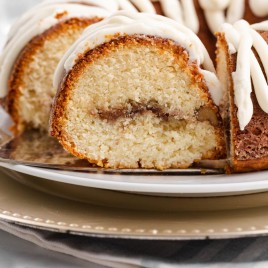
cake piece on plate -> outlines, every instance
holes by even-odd
[[[88,28],[62,59],[56,71],[54,85],[58,90],[53,105],[50,126],[51,135],[55,136],[67,150],[78,157],[103,167],[112,168],[155,168],[159,169],[176,168],[186,168],[203,159],[218,159],[225,156],[225,146],[221,119],[216,104],[220,103],[221,93],[219,82],[216,76],[213,64],[203,44],[192,31],[172,20],[158,15],[122,11]]]
[[[221,31],[217,34],[218,38],[217,47],[217,69],[219,77],[223,87],[222,113],[227,131],[227,135],[230,145],[229,152],[230,164],[234,172],[268,169],[268,87],[267,83],[268,71],[268,66],[267,62],[268,56],[268,21],[252,25],[249,25],[246,21],[242,20],[232,25],[228,24],[224,24]]]
[[[48,127],[49,113],[51,106],[52,99],[56,92],[52,85],[54,71],[60,59],[67,50],[80,35],[87,26],[99,21],[110,14],[115,9],[117,9],[117,5],[107,4],[107,9],[103,8],[103,1],[100,1],[100,6],[91,6],[97,2],[93,0],[79,1],[61,1],[46,1],[33,8],[27,12],[14,24],[9,33],[8,40],[0,59],[0,97],[6,97],[5,104],[15,123],[14,132],[19,133],[23,131],[26,127],[31,127],[47,131]],[[80,5],[78,2],[84,2]]]

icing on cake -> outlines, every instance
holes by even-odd
[[[198,37],[188,28],[170,19],[157,15],[152,15],[148,14],[145,16],[141,13],[135,13],[127,11],[120,11],[115,14],[98,23],[95,24],[85,30],[82,36],[69,50],[61,60],[55,73],[54,82],[54,87],[58,88],[63,74],[69,72],[75,64],[79,55],[84,53],[89,50],[94,48],[119,36],[140,34],[164,38],[173,40],[178,43],[187,50],[191,61],[196,63],[204,77],[213,99],[216,104],[219,104],[222,96],[222,93],[220,85],[215,73],[215,69],[206,49]]]
[[[268,63],[266,60],[268,57],[268,45],[257,31],[268,31],[268,21],[252,25],[249,25],[245,20],[240,20],[233,25],[229,24],[225,24],[222,26],[222,30],[225,34],[229,47],[230,54],[237,53],[237,58],[236,71],[232,74],[234,85],[235,104],[238,108],[238,112],[237,116],[239,121],[240,129],[243,131],[252,118],[253,114],[253,105],[251,97],[252,87],[253,82],[256,97],[261,108],[264,112],[268,113],[268,87],[266,77],[268,77]],[[262,69],[252,49],[254,48],[259,56],[259,57],[265,72],[263,73]]]

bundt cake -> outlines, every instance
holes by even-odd
[[[60,59],[66,51],[80,35],[85,28],[91,24],[99,21],[110,14],[111,10],[93,6],[90,6],[97,1],[92,0],[82,1],[46,1],[30,10],[19,19],[13,26],[10,31],[7,43],[0,59],[0,97],[6,97],[5,104],[15,123],[13,132],[20,133],[26,126],[41,129],[47,131],[48,127],[49,114],[52,100],[56,92],[52,85],[53,75],[55,69]],[[112,10],[118,6],[106,5]],[[86,4],[72,3],[74,2],[81,2]]]
[[[217,46],[217,66],[218,75],[223,86],[222,113],[224,120],[230,146],[229,151],[229,157],[232,170],[238,172],[264,169],[268,169],[268,88],[267,84],[268,70],[267,60],[268,58],[268,21],[263,22],[258,24],[250,25],[246,21],[242,20],[237,22],[233,25],[229,24],[224,24],[221,31],[217,35],[218,39]]]
[[[224,134],[227,142],[228,158],[232,172],[248,171],[268,168],[268,91],[267,86],[268,66],[264,59],[268,57],[268,6],[264,0],[86,0],[46,0],[23,15],[12,27],[4,50],[0,59],[0,98],[6,97],[3,102],[15,123],[13,132],[20,133],[27,127],[47,131],[52,101],[57,91],[50,117],[50,133],[58,139],[65,149],[80,158],[103,167],[122,168],[186,168],[204,159],[220,159],[226,157]],[[216,49],[217,77],[213,68]],[[54,87],[51,81],[55,70]],[[124,11],[110,15],[120,9]]]
[[[51,112],[50,133],[60,141],[64,148],[76,156],[103,167],[122,168],[155,168],[159,169],[174,168],[186,168],[195,162],[205,159],[218,159],[225,156],[225,146],[221,119],[216,104],[219,104],[221,97],[221,89],[211,60],[203,44],[192,31],[172,20],[158,15],[121,11],[106,19],[89,27],[65,55],[61,61],[55,73],[54,86],[58,88]]]

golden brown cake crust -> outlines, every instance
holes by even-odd
[[[186,67],[190,70],[190,74],[194,83],[198,82],[201,86],[203,92],[208,96],[209,94],[208,89],[203,80],[203,75],[200,73],[196,64],[189,65],[189,55],[182,47],[174,43],[173,41],[152,36],[145,36],[135,35],[133,36],[124,36],[116,37],[109,42],[99,46],[96,48],[87,52],[80,56],[72,70],[67,74],[63,74],[64,77],[56,95],[51,112],[50,125],[50,134],[58,139],[64,148],[79,158],[86,159],[91,163],[106,167],[105,159],[101,161],[96,161],[93,159],[86,158],[76,150],[74,143],[63,128],[65,117],[65,109],[68,103],[68,100],[72,93],[72,88],[83,71],[88,65],[100,58],[107,56],[112,51],[121,46],[157,46],[160,52],[161,53],[167,50],[171,50],[173,54],[184,58],[185,69]],[[218,148],[210,152],[203,158],[210,159],[222,159],[226,157],[225,143],[223,137],[223,132],[222,123],[218,109],[209,96],[208,107],[214,111],[217,116],[217,125],[216,130],[218,142]],[[177,168],[186,168],[189,166],[177,166]],[[130,167],[120,166],[116,168],[128,168]]]
[[[237,116],[237,107],[234,102],[234,87],[231,73],[236,70],[236,62],[237,56],[236,54],[230,55],[224,34],[222,33],[217,33],[218,41],[218,45],[224,48],[225,54],[227,60],[228,78],[230,82],[229,89],[230,118],[226,119],[230,121],[230,128],[229,142],[227,141],[230,145],[230,166],[232,172],[244,172],[268,169],[268,128],[265,127],[268,125],[268,115],[260,107],[256,99],[254,88],[251,97],[254,109],[253,116],[250,122],[246,127],[244,131],[240,131],[239,122]],[[263,32],[262,35],[266,42],[268,41],[268,32]]]
[[[64,33],[69,29],[77,30],[86,28],[88,26],[101,20],[101,18],[95,17],[90,19],[80,18],[72,18],[66,21],[58,23],[58,24],[50,28],[43,33],[33,38],[25,47],[21,52],[16,61],[13,68],[9,81],[9,91],[7,96],[5,100],[5,106],[7,110],[11,116],[15,124],[12,130],[15,134],[21,133],[25,127],[24,123],[21,118],[19,111],[19,99],[23,92],[21,92],[21,88],[23,88],[23,77],[28,65],[32,60],[36,52],[39,49],[44,46],[44,44],[47,40],[51,40],[55,38],[60,34]]]

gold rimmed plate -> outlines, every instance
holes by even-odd
[[[247,194],[266,191],[268,190],[268,171],[257,172],[244,174],[237,174],[227,175],[223,173],[223,168],[226,164],[225,160],[219,161],[210,161],[202,162],[191,168],[182,170],[172,169],[162,171],[145,169],[105,169],[90,165],[87,161],[79,160],[62,149],[57,141],[46,134],[34,131],[29,131],[14,139],[7,134],[1,133],[2,140],[0,150],[0,166],[4,167],[8,169],[52,181],[92,188],[121,191],[148,195],[165,196],[189,196],[193,197],[202,196],[223,196],[230,195]]]
[[[57,141],[46,134],[35,131],[28,131],[19,136],[14,138],[6,132],[2,131],[0,135],[2,137],[0,149],[0,166],[27,174],[34,175],[38,177],[65,183],[73,184],[88,187],[92,187],[104,189],[138,192],[148,194],[166,194],[164,195],[187,193],[187,189],[185,190],[184,180],[190,182],[188,176],[198,177],[205,174],[210,175],[222,174],[223,170],[224,162],[218,162],[209,167],[208,163],[187,169],[172,169],[161,171],[151,169],[105,169],[91,165],[86,161],[80,160],[67,153]],[[190,190],[189,194],[195,194]]]
[[[1,172],[0,189],[0,219],[32,227],[92,236],[129,238],[150,239],[192,239],[240,237],[252,235],[268,234],[268,193],[262,193],[249,195],[222,197],[191,198],[183,197],[160,197],[139,195],[93,188],[88,188],[46,180],[13,172],[8,175]]]
[[[227,175],[223,174],[213,175],[183,175],[171,174],[167,175],[159,174],[137,174],[133,173],[127,174],[113,174],[98,172],[93,173],[83,172],[66,171],[49,169],[20,165],[16,165],[0,162],[0,166],[13,171],[33,176],[51,181],[90,188],[120,191],[145,195],[166,196],[180,196],[197,197],[222,196],[248,194],[267,191],[268,187],[268,171],[264,171],[251,173]]]

